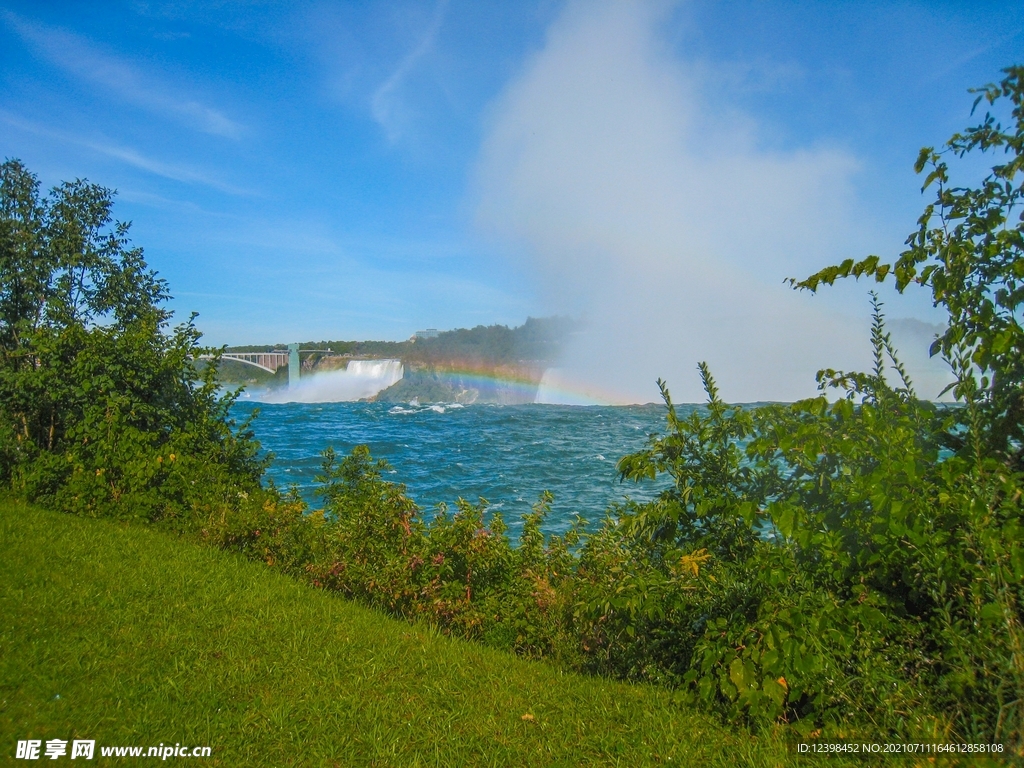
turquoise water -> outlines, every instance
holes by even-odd
[[[368,445],[374,457],[387,459],[394,468],[390,480],[406,484],[408,493],[428,516],[437,502],[452,504],[460,496],[474,502],[483,497],[500,510],[514,535],[521,517],[546,489],[556,496],[546,528],[550,532],[563,532],[577,513],[593,523],[602,519],[609,505],[628,496],[645,500],[658,492],[653,484],[620,483],[614,466],[620,457],[643,448],[649,433],[664,430],[664,408],[659,405],[604,407],[583,407],[548,405],[476,405],[412,406],[362,402],[261,404],[242,401],[233,407],[233,416],[241,419],[257,406],[261,410],[253,429],[264,448],[275,455],[269,474],[280,487],[295,485],[310,503],[319,505],[312,492],[323,449],[331,445],[342,455],[358,444]]]

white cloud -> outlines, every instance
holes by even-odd
[[[823,146],[782,152],[759,146],[757,121],[734,108],[720,93],[709,93],[707,67],[689,66],[666,48],[657,33],[666,20],[667,6],[629,2],[574,2],[549,30],[546,43],[495,103],[478,164],[478,221],[484,229],[509,243],[528,261],[551,310],[583,314],[591,327],[571,351],[561,374],[614,401],[656,400],[655,378],[666,378],[680,401],[701,400],[695,365],[708,360],[725,397],[734,401],[789,400],[814,393],[814,372],[823,367],[862,369],[868,365],[867,300],[861,316],[843,316],[826,297],[797,294],[781,284],[786,276],[802,276],[839,258],[860,253],[850,180],[859,163],[845,151]]]
[[[415,47],[406,54],[392,73],[376,90],[371,99],[371,111],[374,118],[384,129],[390,141],[395,141],[401,136],[403,119],[398,93],[404,80],[413,69],[418,61],[431,50],[444,19],[449,0],[438,0],[430,21]]]
[[[1,13],[10,27],[44,59],[75,76],[99,85],[115,93],[125,101],[159,114],[172,117],[205,133],[238,139],[243,131],[243,126],[227,117],[224,113],[195,99],[177,94],[159,81],[116,57],[103,53],[80,37],[67,31],[31,23],[8,11]]]
[[[129,147],[120,146],[106,141],[98,141],[58,131],[24,120],[17,116],[0,110],[0,120],[25,132],[80,146],[112,158],[139,169],[164,178],[185,183],[203,185],[233,195],[252,195],[251,191],[232,185],[198,170],[178,164],[171,164],[148,157]]]
[[[926,322],[916,318],[898,318],[887,320],[886,327],[892,337],[898,358],[904,367],[918,396],[934,400],[946,386],[954,381],[955,377],[950,368],[940,357],[931,357],[929,353],[931,345],[945,330],[945,325]],[[892,383],[899,383],[899,374],[894,370],[889,370],[886,375]],[[951,394],[947,394],[942,399],[948,401],[953,399]]]

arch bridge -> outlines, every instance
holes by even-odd
[[[300,378],[300,353],[318,353],[328,356],[334,356],[338,354],[329,350],[300,350],[298,344],[288,344],[288,351],[244,352],[225,352],[220,355],[221,360],[232,360],[256,367],[274,375],[280,367],[287,365],[289,370],[289,387],[295,386]],[[212,359],[213,355],[201,355],[199,359]]]
[[[221,360],[232,360],[251,365],[273,374],[282,366],[289,365],[290,352],[276,352],[240,353],[221,353]],[[202,356],[208,359],[212,356]]]

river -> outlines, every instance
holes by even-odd
[[[282,488],[295,485],[306,500],[317,506],[314,477],[321,462],[320,452],[329,445],[342,455],[358,444],[367,444],[375,458],[385,458],[393,467],[388,479],[407,485],[407,491],[428,517],[438,502],[452,504],[459,496],[475,502],[482,497],[502,513],[513,535],[517,533],[519,522],[544,489],[553,492],[555,499],[545,529],[549,532],[564,532],[577,513],[593,523],[603,518],[609,506],[630,496],[636,499],[652,498],[664,483],[620,483],[615,467],[619,458],[644,447],[649,433],[664,430],[664,407],[659,405],[622,406],[496,405],[483,404],[418,406],[360,402],[312,403],[257,403],[242,399],[232,408],[235,418],[242,419],[257,407],[261,410],[253,428],[264,449],[275,454],[269,475]]]

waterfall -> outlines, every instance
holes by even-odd
[[[313,373],[302,377],[296,387],[267,393],[260,400],[273,403],[294,402],[305,403],[355,401],[370,398],[402,379],[404,373],[402,361],[394,359],[376,360],[351,360],[345,369]]]

